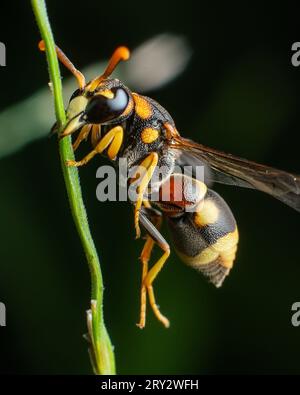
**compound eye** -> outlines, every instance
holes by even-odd
[[[84,114],[86,118],[87,122],[96,124],[105,123],[117,118],[122,114],[128,105],[129,99],[127,92],[121,88],[113,88],[110,90],[114,93],[114,97],[110,99],[104,95],[98,94],[91,98],[87,106]]]

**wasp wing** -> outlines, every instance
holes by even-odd
[[[266,193],[276,198],[296,210],[300,212],[300,176],[279,170],[244,159],[213,149],[207,147],[187,139],[182,138],[178,136],[174,140],[173,148],[181,151],[186,163],[190,158],[198,159],[200,163],[210,168],[207,174],[208,180],[229,185],[234,185],[244,187],[253,188]]]

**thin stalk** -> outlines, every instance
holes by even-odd
[[[92,366],[95,374],[115,374],[115,362],[113,348],[107,331],[104,323],[103,312],[103,282],[100,264],[95,245],[90,232],[87,215],[83,201],[78,172],[77,168],[66,166],[66,160],[74,160],[74,154],[71,142],[71,138],[67,137],[59,141],[59,150],[62,169],[73,219],[85,253],[91,276],[91,306],[87,313],[87,317],[88,333],[86,337],[90,344],[89,350]],[[47,13],[45,0],[31,0],[32,6],[41,35],[45,43],[47,60],[54,99],[54,103],[56,118],[61,131],[66,122],[66,118],[63,100],[61,79],[58,61],[56,54],[54,41]]]

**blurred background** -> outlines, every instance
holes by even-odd
[[[108,58],[117,45],[125,44],[133,50],[159,35],[155,51],[148,48],[144,66],[139,62],[119,68],[125,83],[152,96],[172,114],[181,133],[208,146],[300,174],[299,145],[300,140],[299,111],[300,69],[291,65],[291,45],[300,39],[292,9],[244,3],[234,7],[192,2],[177,3],[150,1],[110,2],[85,0],[81,9],[80,2],[48,0],[49,15],[56,41],[80,69]],[[149,310],[146,328],[142,331],[135,326],[139,313],[140,265],[138,259],[143,243],[134,239],[133,219],[130,204],[114,202],[100,203],[96,200],[96,168],[106,162],[99,157],[79,171],[91,228],[101,261],[105,285],[105,321],[115,347],[118,372],[122,374],[162,374],[299,373],[300,329],[291,325],[291,305],[300,299],[299,213],[260,192],[217,185],[216,189],[230,205],[239,225],[240,245],[234,268],[221,289],[216,289],[197,273],[180,262],[174,252],[155,283],[156,294],[162,311],[171,321],[171,329],[165,330]],[[44,55],[38,52],[37,43],[40,39],[29,2],[1,2],[0,40],[7,47],[7,67],[0,67],[0,175],[1,185],[0,204],[1,216],[0,239],[0,299],[7,307],[7,327],[0,327],[0,372],[5,373],[40,374],[91,374],[86,344],[81,335],[86,332],[85,311],[89,306],[90,282],[87,264],[70,214],[59,161],[56,138],[46,138],[54,119],[51,97],[47,89],[48,73]],[[152,86],[139,80],[137,65],[159,81]],[[158,48],[169,49],[168,38],[175,46],[166,64]],[[87,144],[80,152],[80,157],[88,148]],[[168,239],[168,230],[163,227],[163,232]],[[69,73],[62,69],[63,76],[67,78]],[[77,86],[73,80],[70,90]]]

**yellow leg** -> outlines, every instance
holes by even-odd
[[[156,303],[154,293],[153,287],[152,285],[159,272],[162,268],[170,254],[170,250],[168,246],[164,246],[165,251],[162,256],[157,262],[150,270],[144,280],[144,284],[146,287],[148,292],[149,300],[151,306],[154,313],[158,320],[162,322],[167,329],[170,325],[169,321],[160,311]]]
[[[141,254],[142,271],[141,292],[140,318],[139,323],[136,325],[141,329],[145,328],[146,316],[146,306],[147,300],[146,287],[144,283],[146,277],[148,272],[148,264],[154,244],[154,242],[150,236],[147,236],[147,239]]]
[[[73,150],[76,151],[82,141],[87,138],[91,130],[92,126],[90,125],[85,125],[81,130],[76,140],[73,144]]]
[[[151,208],[152,207],[148,200],[145,200],[144,198],[143,203],[144,207],[149,208]]]
[[[146,287],[144,282],[146,277],[148,273],[148,263],[150,259],[153,248],[155,243],[151,236],[147,235],[146,237],[146,241],[143,248],[140,258],[142,265],[142,271],[141,292],[141,296],[140,319],[137,325],[141,330],[145,327],[146,319],[146,310],[147,296],[146,291],[147,293]],[[159,229],[162,221],[162,217],[157,217],[155,225],[157,229]],[[143,201],[143,205],[148,208],[152,208],[148,201]]]
[[[116,126],[107,133],[100,141],[93,150],[80,161],[67,161],[67,166],[76,166],[74,167],[82,166],[89,162],[96,154],[101,154],[104,150],[108,148],[108,154],[109,158],[113,160],[117,155],[121,147],[123,139],[123,128],[120,126]]]
[[[91,134],[91,142],[93,147],[95,147],[97,145],[101,138],[101,129],[100,125],[96,124],[93,124]]]
[[[139,213],[144,199],[143,198],[144,194],[153,175],[156,166],[158,162],[158,154],[154,152],[148,155],[142,162],[139,166],[133,178],[134,179],[138,173],[140,175],[137,181],[138,183],[137,190],[138,194],[134,212],[134,221],[136,233],[136,238],[140,237],[139,217]]]

